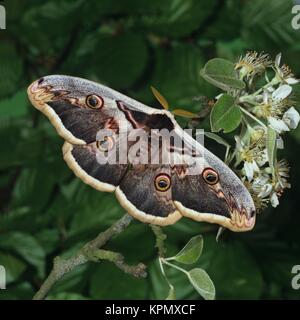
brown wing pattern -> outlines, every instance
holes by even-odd
[[[203,164],[199,165],[198,172],[191,174],[191,169],[188,165],[158,164],[142,163],[120,160],[120,154],[117,150],[115,162],[102,163],[99,159],[103,159],[107,152],[98,136],[99,130],[105,129],[113,133],[113,144],[115,149],[127,143],[132,129],[143,129],[147,134],[146,140],[149,140],[151,130],[165,130],[181,132],[182,130],[168,111],[150,108],[111,89],[87,80],[65,76],[47,76],[33,83],[28,89],[28,95],[33,105],[47,116],[57,131],[66,141],[63,147],[63,156],[68,165],[79,178],[99,191],[114,192],[121,205],[132,215],[143,222],[161,225],[168,225],[174,223],[184,216],[200,221],[216,223],[235,231],[245,231],[253,228],[255,221],[255,208],[251,196],[239,179],[222,161],[205,149],[205,160]],[[204,173],[208,168],[218,176],[218,181],[213,183],[205,178]],[[171,146],[168,151],[175,153],[178,157],[182,157],[182,149]],[[140,149],[140,153],[146,152],[146,149]],[[164,151],[162,146],[158,152]],[[134,143],[130,141],[129,147]],[[125,155],[129,158],[127,150]],[[134,158],[138,157],[137,153]]]

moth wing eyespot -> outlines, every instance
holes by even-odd
[[[114,148],[115,142],[114,138],[110,136],[105,136],[102,140],[98,140],[96,141],[96,145],[99,150],[103,152],[107,152],[112,150]]]
[[[156,176],[154,182],[155,188],[157,191],[164,192],[168,191],[171,186],[171,177],[169,175],[165,174],[160,174]]]
[[[103,98],[99,96],[95,95],[92,94],[92,95],[87,96],[86,101],[86,105],[91,108],[94,109],[98,109],[102,107],[104,103]]]
[[[202,176],[203,178],[206,183],[210,185],[214,185],[218,183],[219,181],[219,176],[217,172],[211,168],[207,168],[203,170]]]

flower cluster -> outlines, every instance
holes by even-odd
[[[274,61],[265,53],[249,52],[235,64],[235,68],[238,74],[240,80],[245,82],[246,88],[239,93],[238,102],[244,115],[242,132],[240,136],[235,136],[236,146],[232,159],[235,159],[234,167],[237,169],[242,179],[252,195],[258,209],[265,208],[269,202],[275,208],[279,203],[279,199],[285,188],[291,187],[288,181],[289,175],[289,167],[286,161],[277,159],[277,150],[284,148],[282,136],[285,132],[296,128],[300,120],[299,114],[295,108],[295,101],[293,93],[293,86],[299,82],[287,65],[280,65],[281,58],[281,54],[277,55]],[[264,84],[258,88],[255,85],[257,79],[264,80]],[[273,76],[270,80],[270,74]]]

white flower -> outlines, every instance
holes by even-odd
[[[272,186],[268,175],[258,175],[254,180],[252,184],[252,188],[255,193],[259,195],[257,196],[260,198],[264,198],[270,195],[270,194],[272,190]]]
[[[235,66],[235,70],[239,70],[241,78],[247,77],[248,78],[257,74],[262,74],[266,69],[268,67],[272,66],[272,62],[268,54],[262,53],[258,53],[254,51],[248,51],[244,57],[240,57],[239,61]]]
[[[283,159],[278,162],[276,167],[278,171],[278,173],[281,177],[285,177],[288,178],[289,176],[289,166],[287,161]]]
[[[289,128],[294,129],[297,127],[300,120],[300,116],[298,112],[296,111],[294,107],[292,107],[284,113],[282,120],[286,123]]]
[[[254,161],[250,162],[245,161],[244,164],[244,170],[247,177],[248,181],[251,181],[253,178],[255,172],[259,172],[260,170],[256,162],[253,160]]]
[[[255,174],[260,172],[260,167],[264,166],[268,162],[268,157],[267,150],[265,144],[265,131],[263,127],[259,126],[253,127],[247,126],[247,130],[242,138],[235,135],[236,145],[236,166],[243,161],[243,173],[247,178],[248,181],[251,182]]]
[[[262,205],[268,202],[269,200],[271,204],[274,208],[275,207],[279,204],[278,196],[273,186],[271,177],[267,174],[263,173],[258,176],[253,180],[252,184],[252,188],[253,192],[257,195],[256,197],[257,203]]]
[[[280,65],[282,54],[280,53],[276,55],[275,59],[274,63],[275,61],[275,66],[279,67]]]
[[[284,149],[284,142],[282,138],[280,137],[282,136],[278,136],[276,139],[276,143],[277,149]]]
[[[240,136],[235,136],[236,144],[236,148],[237,154],[236,156],[237,160],[236,165],[240,163],[240,162],[244,160],[244,157],[242,157],[242,153],[243,154],[246,152],[247,144],[245,140],[246,140],[244,135],[243,138],[239,137]]]
[[[278,133],[280,134],[281,133],[284,131],[288,131],[290,130],[286,123],[283,120],[274,118],[275,117],[268,117],[269,126],[273,129]]]
[[[269,126],[274,129],[274,130],[280,134],[284,131],[290,131],[290,129],[295,129],[298,125],[300,120],[300,116],[299,114],[294,107],[290,107],[284,114],[281,120],[274,117],[268,117]]]
[[[264,127],[260,125],[256,125],[252,127],[248,124],[247,125],[247,133],[249,133],[250,139],[249,143],[250,142],[252,144],[256,144],[257,142],[261,142],[265,137],[266,134],[265,129]]]
[[[265,174],[262,174],[257,177],[254,180],[252,184],[252,189],[257,196],[257,198],[267,201],[269,199],[272,206],[276,207],[279,203],[278,197],[274,189],[273,190],[272,182],[269,175]]]
[[[258,195],[259,198],[265,198],[269,196],[272,190],[272,185],[270,184],[267,184],[263,185],[259,194]]]
[[[287,179],[289,178],[289,166],[286,160],[279,160],[281,161],[277,162],[275,170],[276,170],[277,175],[277,179],[278,181],[276,185],[275,190],[281,192],[286,188],[290,188],[290,184]]]
[[[291,85],[299,83],[299,80],[292,77],[290,77],[285,80],[288,84],[290,84]]]
[[[268,155],[267,150],[266,148],[258,152],[257,156],[255,158],[257,163],[260,167],[264,165],[268,160]]]
[[[252,111],[255,115],[261,118],[267,119],[270,117],[277,119],[281,119],[283,114],[289,108],[296,102],[289,98],[292,92],[292,87],[286,84],[281,85],[275,90],[272,92],[267,91],[269,90],[264,90],[260,98],[260,103],[255,106]]]
[[[281,53],[276,56],[274,66],[276,73],[276,79],[277,79],[281,82],[283,82],[291,85],[296,84],[300,81],[299,80],[295,78],[294,74],[292,73],[290,68],[286,65],[285,64],[281,66],[280,65],[281,57]]]
[[[272,99],[276,101],[281,101],[286,98],[290,95],[292,91],[292,87],[288,85],[285,84],[280,86],[272,93]]]
[[[273,207],[277,207],[279,203],[278,197],[276,193],[274,192],[273,192],[270,199],[270,202]]]

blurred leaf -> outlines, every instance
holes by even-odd
[[[198,260],[201,255],[203,247],[203,239],[201,235],[198,235],[189,240],[189,241],[185,246],[176,256],[169,258],[171,260],[175,260],[178,262],[186,264],[190,264],[194,263]]]
[[[258,299],[261,297],[263,289],[263,280],[261,271],[256,261],[251,254],[243,244],[243,243],[236,241],[230,241],[226,243],[222,242],[216,243],[214,236],[208,237],[205,238],[205,249],[200,260],[201,265],[209,274],[215,286],[218,299]],[[224,268],[220,266],[226,266]]]
[[[300,36],[298,31],[292,29],[291,23],[293,15],[291,11],[293,4],[292,0],[283,1],[279,0],[275,0],[271,2],[267,0],[254,0],[250,2],[246,3],[242,10],[243,34],[244,39],[250,48],[258,50],[264,50],[267,48],[280,51],[284,50],[287,45],[299,42]]]
[[[37,268],[39,276],[42,277],[45,275],[45,255],[44,251],[40,245],[35,238],[30,235],[24,233],[16,232],[12,232],[4,235],[0,235],[0,248],[14,252],[20,255],[23,259],[31,264]]]
[[[0,53],[0,98],[13,94],[17,91],[19,91],[18,86],[19,86],[23,70],[22,61],[18,55],[16,51],[15,47],[12,43],[6,42],[1,42]]]
[[[179,0],[168,0],[163,2],[160,1],[160,10],[156,10],[156,15],[144,15],[142,18],[142,23],[148,29],[161,35],[176,37],[182,37],[189,34],[202,24],[213,11],[216,10],[216,1],[214,0],[208,2],[204,1],[188,0],[183,1]]]
[[[24,262],[10,254],[0,251],[0,265],[4,266],[6,271],[6,281],[7,285],[18,280],[21,275],[22,275],[26,268],[26,264]]]
[[[151,90],[153,94],[158,101],[164,109],[168,110],[169,109],[169,105],[166,99],[161,95],[159,91],[152,86],[151,85]]]
[[[176,297],[175,288],[172,286],[169,291],[168,295],[165,300],[176,300]]]
[[[211,86],[200,76],[199,71],[203,66],[204,62],[201,51],[193,46],[185,44],[180,44],[169,50],[156,49],[156,61],[154,75],[151,83],[168,97],[168,101],[169,105],[183,108],[192,112],[199,112],[199,103],[196,98],[197,97],[202,94],[207,95],[214,94],[214,88]]]
[[[31,208],[40,209],[46,204],[51,195],[51,191],[55,183],[56,177],[52,175],[46,175],[45,171],[49,170],[52,166],[48,164],[42,162],[31,168],[24,168],[19,177],[16,183],[13,191],[14,199],[12,203],[14,207],[26,205],[29,205]]]
[[[203,78],[210,83],[223,90],[227,91],[232,88],[237,89],[242,89],[245,87],[245,83],[237,78],[236,72],[235,72],[233,63],[229,61],[219,58],[214,58],[206,63],[204,67],[200,73]]]
[[[217,9],[215,9],[214,14],[214,19],[209,19],[209,27],[205,28],[203,34],[201,34],[201,38],[207,38],[215,42],[222,40],[223,41],[229,41],[239,36],[239,32],[242,27],[242,21],[240,15],[241,8],[244,4],[243,0],[228,0],[218,3]],[[218,57],[227,58],[227,57],[217,54],[215,55]],[[238,51],[238,56],[240,53]]]
[[[238,127],[241,121],[242,115],[238,105],[235,104],[234,98],[227,94],[223,94],[215,104],[212,109],[210,117],[211,127],[211,131],[217,132],[223,129],[225,133],[231,132]]]
[[[139,279],[135,278],[131,275],[126,274],[120,270],[112,264],[107,265],[109,262],[101,262],[97,267],[94,272],[91,278],[90,289],[90,293],[93,299],[102,299],[106,300],[111,299],[145,299],[147,296],[147,286],[146,279]]]
[[[61,141],[52,125],[46,120],[42,123],[48,125],[32,128],[32,120],[28,118],[4,118],[0,119],[0,139],[7,142],[2,146],[0,161],[0,169],[10,168],[14,166],[36,166],[38,161],[41,167],[46,163],[52,168],[46,168],[51,171],[54,170],[59,173],[56,177],[57,181],[65,177],[62,172],[64,168],[62,165],[63,164],[59,142]],[[14,152],[10,152],[13,147]]]
[[[188,277],[191,283],[197,291],[203,298],[207,300],[211,300],[215,299],[215,289],[214,285],[212,281],[204,269],[196,268],[188,272]]]
[[[148,261],[153,259],[157,254],[154,244],[155,239],[151,228],[147,225],[138,221],[133,221],[127,229],[121,234],[110,242],[109,248],[115,251],[122,252],[126,258],[127,262],[132,264],[136,264],[138,256],[140,261]],[[147,248],[145,251],[145,244],[150,244]]]
[[[93,227],[98,225],[104,228],[109,226],[117,219],[121,217],[124,213],[124,209],[121,207],[113,194],[101,193],[84,184],[80,181],[80,187],[72,204],[70,208],[72,216],[71,227],[71,235]]]
[[[203,134],[209,138],[217,142],[218,143],[227,147],[230,147],[230,144],[224,139],[218,135],[210,132],[206,132]]]
[[[199,115],[183,109],[175,109],[171,112],[176,116],[178,116],[191,119],[195,118],[199,118]]]
[[[17,284],[10,284],[7,288],[6,290],[0,290],[0,300],[27,300],[33,297],[34,293],[33,289],[30,283],[26,282],[20,282]]]
[[[142,74],[146,66],[148,58],[148,51],[144,39],[138,35],[128,34],[123,34],[120,36],[111,37],[102,35],[98,40],[95,48],[91,57],[87,57],[92,60],[89,64],[91,73],[95,74],[101,81],[107,83],[108,85],[118,89],[128,88],[134,84]]]
[[[141,15],[152,14],[156,13],[161,8],[163,4],[158,0],[154,0],[150,2],[147,0],[138,0],[116,1],[112,2],[111,0],[98,0],[96,1],[90,1],[91,5],[88,9],[91,14],[93,13],[97,16],[102,15],[127,15],[140,17]]]
[[[51,294],[45,299],[48,300],[88,300],[90,299],[82,295],[77,293],[65,292],[61,292],[56,294]]]
[[[2,145],[0,161],[0,167],[2,170],[5,168],[18,165],[18,164],[23,163],[23,159],[19,153],[20,143],[23,139],[22,138],[22,128],[24,124],[23,121],[17,120],[16,119],[12,120],[6,118],[3,124],[3,116],[1,120],[2,125],[0,128],[0,137],[1,141],[5,141],[5,144]],[[13,145],[14,151],[15,152],[11,152],[11,151]]]
[[[11,117],[9,118],[17,117],[21,117],[26,115],[27,113],[27,108],[28,104],[27,99],[27,94],[25,90],[22,90],[15,94],[12,98],[0,101],[0,117]]]
[[[22,21],[22,25],[25,26],[25,31],[30,30],[30,27],[36,29],[40,29],[47,28],[51,24],[53,28],[48,28],[46,34],[57,33],[58,28],[63,28],[64,30],[68,30],[70,25],[74,25],[76,21],[67,18],[73,16],[73,18],[79,13],[81,8],[84,1],[82,0],[77,0],[70,2],[66,0],[56,0],[55,2],[51,1],[46,1],[37,5],[29,7],[30,8],[23,17]]]
[[[14,22],[13,23],[18,21],[26,9],[26,4],[21,0],[12,0],[6,3],[5,4],[6,11],[10,13],[6,17],[7,19],[11,26],[13,24],[10,22]]]
[[[211,224],[200,223],[193,221],[189,219],[180,219],[177,223],[170,226],[165,227],[164,229],[168,237],[167,238],[168,248],[171,244],[176,245],[177,250],[176,250],[170,254],[174,255],[178,252],[179,248],[180,249],[184,246],[189,239],[197,234],[204,234],[209,231],[211,232],[217,229],[215,226]]]
[[[59,231],[55,229],[44,229],[35,234],[35,237],[36,239],[42,247],[45,253],[45,254],[49,254],[57,249],[57,246],[58,248],[60,238]]]

